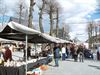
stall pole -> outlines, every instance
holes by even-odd
[[[36,44],[34,44],[35,46],[35,57],[37,54],[37,48]],[[36,59],[38,60],[37,57]]]
[[[37,44],[33,44],[35,45],[35,56],[37,51],[36,45]]]
[[[24,50],[26,50],[25,54],[25,58],[26,62],[25,69],[26,75],[27,75],[27,54],[28,42],[28,35],[26,35],[26,49]]]

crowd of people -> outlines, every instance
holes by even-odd
[[[85,50],[87,50],[85,46],[86,45],[81,44],[79,45],[71,44],[67,43],[69,44],[55,44],[53,51],[55,63],[55,66],[59,66],[58,62],[60,57],[62,60],[63,61],[67,59],[65,58],[70,58],[74,59],[75,62],[80,61],[80,62],[84,62],[84,58]]]
[[[59,63],[58,62],[61,57],[62,61],[64,61],[69,58],[74,59],[75,62],[81,61],[79,62],[84,62],[84,58],[87,57],[91,58],[92,59],[93,59],[93,55],[92,52],[90,56],[87,56],[87,54],[89,51],[90,50],[86,48],[84,44],[81,44],[79,45],[67,43],[68,44],[54,44],[53,51],[54,58],[55,62],[55,66],[59,66]],[[5,46],[4,48],[5,50],[1,52],[0,51],[0,56],[2,53],[4,61],[7,61],[9,59],[11,62],[12,58],[12,52],[8,46]],[[31,56],[31,48],[32,47],[28,46],[27,53],[27,58],[28,60]],[[98,49],[96,47],[97,51],[97,60],[100,60],[100,54]],[[48,49],[48,54],[50,57],[50,54],[52,54],[50,47]],[[23,56],[24,58],[25,61],[25,56],[26,52],[25,47],[24,45],[24,53],[23,51],[24,54]]]

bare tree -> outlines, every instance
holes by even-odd
[[[59,29],[59,24],[60,14],[62,9],[58,2],[57,2],[55,6],[56,13],[55,11],[56,17],[56,37],[58,37]]]
[[[94,35],[95,33],[94,37],[95,35],[94,42],[98,43],[97,42],[98,33],[97,35],[98,30],[98,27],[96,23],[94,26]]]
[[[70,29],[69,25],[68,25],[65,23],[63,23],[62,27],[63,25],[62,29],[63,27],[63,39],[69,40],[70,36],[69,35]]]
[[[23,2],[20,2],[19,7],[19,23],[21,23],[22,11],[24,7],[22,3]]]
[[[53,33],[53,26],[54,14],[56,11],[56,5],[57,1],[56,0],[54,1],[50,0],[46,0],[45,12],[48,14],[49,14],[50,24],[50,35],[54,34]]]
[[[19,22],[21,25],[22,19],[25,19],[26,17],[25,13],[26,15],[26,11],[28,15],[27,9],[28,10],[27,8],[24,0],[19,0],[16,4],[16,8],[14,8],[14,11],[16,15],[14,16],[18,17]]]
[[[59,24],[58,26],[59,22],[59,9],[57,7],[56,12],[56,37],[58,37],[59,29]]]
[[[75,43],[80,42],[80,41],[76,35],[73,40]]]
[[[42,5],[38,5],[40,13],[39,11],[39,24],[40,30],[43,34],[44,32],[42,21],[43,19],[43,14],[46,2],[46,0],[40,0],[42,1],[41,4]]]
[[[89,48],[92,48],[93,40],[93,22],[90,22],[88,26],[88,38],[89,44]]]
[[[33,17],[32,13],[33,11],[33,7],[35,4],[34,0],[30,0],[30,2],[29,13],[28,26],[28,27],[33,28],[33,24],[32,23]]]
[[[7,11],[7,7],[3,0],[0,0],[0,13],[1,15],[5,15]]]
[[[49,14],[50,20],[50,35],[52,35],[53,31],[53,7],[54,6],[50,5],[50,10]]]

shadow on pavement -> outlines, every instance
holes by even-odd
[[[87,66],[92,67],[93,67],[99,70],[100,70],[100,66],[90,65]]]
[[[65,61],[75,62],[74,59],[66,59]]]

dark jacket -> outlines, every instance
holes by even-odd
[[[12,58],[12,53],[10,49],[9,48],[7,49],[6,50],[3,56],[4,56],[4,60],[7,61],[9,58],[11,62]]]
[[[60,48],[56,47],[54,49],[54,58],[60,58],[60,52],[59,54]]]
[[[77,53],[78,54],[82,53],[83,54],[84,53],[84,49],[82,48],[78,48]]]

